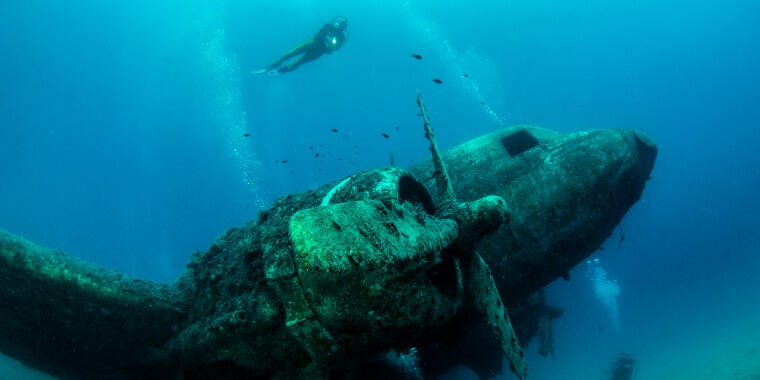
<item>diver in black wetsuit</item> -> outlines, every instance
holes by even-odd
[[[341,16],[335,18],[329,23],[324,25],[316,34],[313,38],[303,42],[280,57],[277,61],[262,69],[253,71],[254,74],[267,73],[271,75],[293,71],[305,63],[312,61],[325,54],[330,54],[339,49],[344,44],[347,39],[346,29],[348,24],[346,18]],[[284,62],[299,55],[301,56],[289,64],[283,65]]]

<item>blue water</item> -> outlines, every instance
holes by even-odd
[[[150,280],[170,282],[180,274],[193,251],[204,251],[222,231],[255,218],[259,210],[284,193],[304,191],[362,169],[386,165],[391,151],[399,166],[428,156],[414,100],[417,88],[424,93],[440,145],[444,148],[504,126],[525,122],[565,132],[596,128],[635,128],[652,136],[659,144],[659,157],[643,195],[597,257],[608,281],[618,287],[616,320],[594,291],[594,264],[581,264],[571,272],[571,281],[552,284],[547,293],[550,303],[565,307],[565,316],[555,321],[556,357],[544,359],[528,348],[531,379],[605,379],[612,359],[622,351],[637,355],[637,378],[737,379],[760,374],[760,292],[760,152],[760,2],[750,0],[512,1],[291,1],[287,2],[168,0],[130,2],[11,0],[0,4],[0,228],[99,265]],[[349,40],[341,50],[279,77],[249,75],[313,33],[336,14],[349,17]],[[315,160],[309,146],[326,157]],[[421,61],[410,58],[410,52],[424,55]],[[619,233],[626,235],[618,250]],[[466,370],[451,375],[466,378]]]

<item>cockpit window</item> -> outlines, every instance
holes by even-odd
[[[526,130],[521,130],[502,138],[501,140],[502,144],[507,151],[511,158],[516,156],[538,145],[539,141]]]

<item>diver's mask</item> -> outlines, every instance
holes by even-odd
[[[342,32],[347,28],[347,18],[342,16],[336,16],[332,21],[332,25],[338,30]]]

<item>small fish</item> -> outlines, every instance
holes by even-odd
[[[395,128],[397,132],[398,130],[399,132],[399,127],[397,124]]]
[[[243,136],[243,137],[247,137],[252,136],[248,133],[244,133]]]
[[[484,105],[485,103],[485,101],[480,101],[480,104]]]
[[[274,163],[279,163],[280,161],[279,160],[275,160]]]
[[[390,137],[389,135],[385,133],[381,133],[381,134],[384,138],[389,139]]]
[[[311,146],[310,145],[309,150],[313,150],[312,151],[315,149]]]
[[[411,57],[416,59],[418,60],[422,60],[423,57],[419,54],[411,54]]]
[[[289,161],[287,160],[284,160],[280,161],[280,163],[285,164]]]
[[[338,160],[341,161],[342,161],[342,158],[339,157]]]
[[[333,133],[337,133],[338,131],[338,129],[333,129],[335,128],[331,129],[331,130]]]
[[[320,153],[316,153],[314,156],[315,158],[318,157],[319,157]]]
[[[464,78],[468,78],[469,76],[469,74],[465,73],[462,74],[462,75]]]
[[[432,81],[438,84],[442,84],[443,83],[441,79],[437,78],[433,78]]]
[[[421,113],[417,113],[416,116],[421,117],[422,117],[422,114]]]

